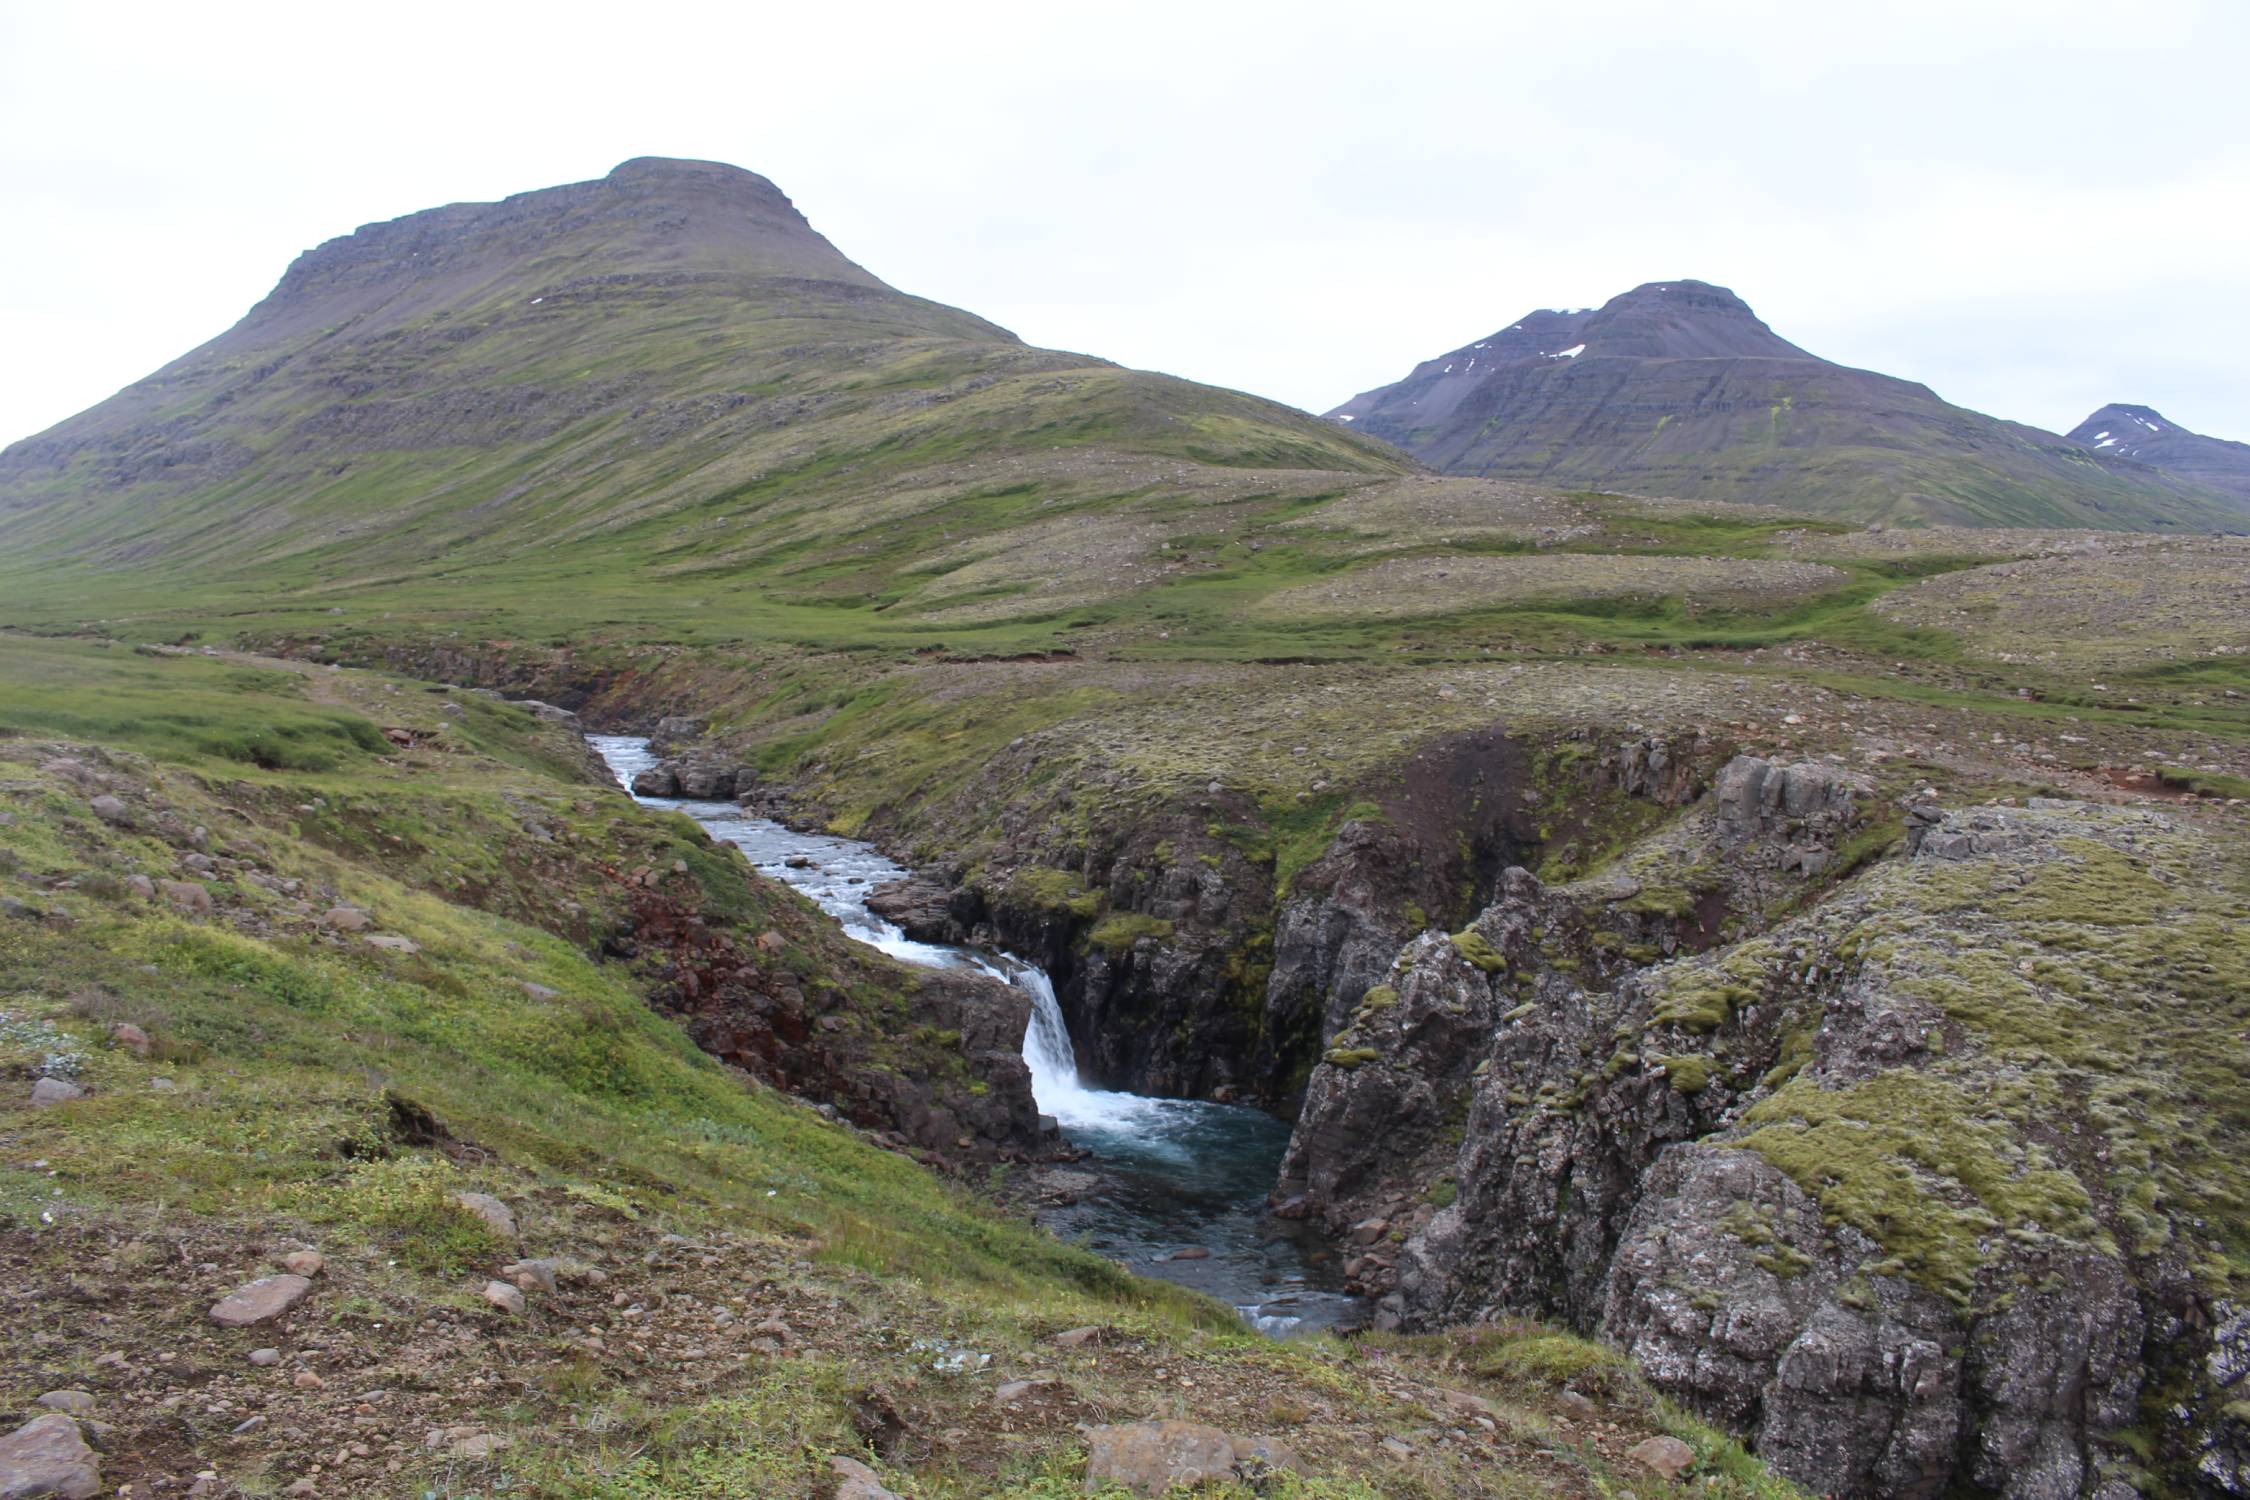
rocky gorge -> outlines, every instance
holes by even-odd
[[[1411,1330],[1551,1317],[1615,1343],[1673,1398],[1746,1435],[1780,1471],[1825,1494],[1934,1496],[1965,1486],[2018,1500],[2149,1493],[2163,1470],[2242,1493],[2244,1317],[2214,1270],[2232,1226],[2198,1212],[2235,1172],[2167,1131],[2205,1084],[2161,1085],[2217,1004],[2239,1006],[2246,896],[2216,845],[2171,816],[2046,797],[1949,808],[1916,787],[1827,760],[1773,761],[1701,737],[1555,749],[1495,734],[1432,745],[1388,800],[1355,808],[1270,905],[1254,898],[1272,877],[1196,827],[1197,807],[1141,828],[1070,870],[1021,864],[1001,880],[941,869],[876,894],[870,904],[929,941],[995,938],[1052,962],[1081,1055],[1139,1087],[1226,1098],[1237,1088],[1296,1121],[1273,1200],[1336,1238],[1350,1283],[1378,1299],[1381,1324]],[[2101,1001],[2120,982],[2167,1021],[2127,1039]],[[1543,880],[1526,865],[1577,841],[1581,874]],[[1319,1049],[1291,1074],[1291,1040]]]

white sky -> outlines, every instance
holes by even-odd
[[[367,221],[589,177],[640,153],[725,159],[771,176],[844,252],[899,288],[972,309],[1027,338],[1323,409],[1542,306],[1595,304],[1639,282],[1693,276],[1732,286],[1780,333],[1819,354],[1926,382],[1951,401],[2062,430],[2108,399],[2147,402],[2197,431],[2250,440],[2250,4],[2239,0],[1932,0],[1330,3],[777,5],[80,5],[0,0],[0,442],[41,430],[222,330],[268,290],[295,253]]]

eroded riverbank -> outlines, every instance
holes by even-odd
[[[795,830],[726,802],[640,798],[647,804],[675,808],[701,822],[711,837],[742,849],[759,873],[794,887],[835,918],[848,935],[910,964],[977,967],[1025,990],[1033,1005],[1023,1049],[1040,1109],[1057,1120],[1066,1141],[1090,1154],[1075,1170],[1045,1173],[1050,1190],[1035,1211],[1049,1230],[1143,1273],[1188,1286],[1236,1306],[1252,1325],[1275,1335],[1357,1323],[1365,1305],[1342,1292],[1332,1256],[1304,1227],[1272,1217],[1266,1204],[1290,1136],[1287,1123],[1259,1110],[1196,1100],[1166,1099],[1088,1087],[1081,1081],[1053,986],[1041,968],[1009,954],[914,941],[865,906],[870,891],[911,874],[869,843]],[[643,738],[593,735],[590,742],[623,786],[654,761]]]

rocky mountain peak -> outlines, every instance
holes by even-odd
[[[362,334],[449,309],[467,310],[522,289],[598,277],[707,275],[795,278],[883,288],[883,283],[842,255],[818,233],[775,184],[759,174],[718,162],[641,156],[622,163],[601,179],[519,193],[495,202],[457,203],[363,226],[298,256],[275,289],[225,338],[233,345],[255,347],[361,319]]]
[[[2165,471],[2241,499],[2250,500],[2250,445],[2195,433],[2148,405],[2110,402],[2071,430],[2067,437],[2106,458],[2126,460]]]
[[[1744,300],[1728,288],[1690,279],[1647,283],[1614,298],[1587,317],[1582,327],[1588,354],[1666,359],[1675,358],[1750,357],[1808,359],[1815,357],[1773,333]]]

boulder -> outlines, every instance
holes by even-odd
[[[36,1404],[47,1410],[60,1412],[74,1416],[83,1416],[91,1413],[96,1405],[94,1395],[81,1389],[67,1388],[47,1392],[38,1397]]]
[[[1191,1487],[1207,1482],[1255,1481],[1278,1469],[1303,1472],[1302,1460],[1287,1445],[1266,1436],[1234,1436],[1201,1424],[1173,1419],[1098,1427],[1090,1430],[1086,1488],[1090,1491],[1114,1484],[1140,1496],[1159,1496],[1176,1487]]]
[[[125,803],[114,795],[103,794],[90,800],[89,807],[103,821],[114,824],[122,824],[130,821],[130,811]]]
[[[1235,1455],[1232,1439],[1218,1429],[1186,1421],[1166,1420],[1097,1427],[1090,1432],[1086,1487],[1090,1491],[1114,1484],[1138,1496],[1158,1497],[1175,1487],[1190,1487],[1209,1481],[1228,1481],[1234,1477]]]
[[[1695,1451],[1680,1439],[1662,1435],[1648,1438],[1631,1448],[1626,1455],[1667,1481],[1676,1481],[1695,1463]]]
[[[309,1278],[321,1274],[325,1266],[325,1257],[318,1252],[305,1250],[291,1253],[285,1257],[283,1263],[287,1272]]]
[[[681,795],[679,774],[674,766],[660,763],[637,772],[632,779],[631,790],[634,795],[655,798],[674,798]]]
[[[496,1234],[512,1239],[518,1231],[513,1211],[498,1198],[481,1192],[461,1192],[454,1195],[455,1202],[484,1221]]]
[[[134,1024],[121,1022],[112,1026],[110,1033],[111,1043],[144,1058],[150,1055],[153,1045],[152,1040],[144,1029]]]
[[[553,1259],[537,1258],[517,1261],[502,1267],[500,1275],[522,1291],[556,1292],[558,1284],[558,1265]]]
[[[581,722],[579,716],[573,711],[535,699],[509,700],[513,705],[524,709],[546,722],[561,725],[575,731],[579,729]]]
[[[337,906],[327,911],[322,919],[324,925],[336,930],[348,932],[358,932],[366,930],[372,923],[372,918],[364,911],[350,906]]]
[[[737,771],[731,767],[701,763],[691,763],[680,767],[677,776],[680,796],[698,800],[718,800],[731,798],[736,795]]]
[[[168,901],[180,910],[196,914],[208,914],[213,911],[215,903],[208,889],[198,882],[166,880],[159,883],[162,891]]]
[[[900,1500],[899,1496],[882,1485],[876,1475],[862,1463],[847,1457],[837,1456],[830,1459],[830,1468],[836,1480],[833,1500]]]
[[[959,941],[964,935],[953,919],[950,890],[922,877],[911,877],[873,887],[865,896],[865,907],[873,914],[899,927],[909,939],[920,942],[942,943]]]
[[[235,1290],[212,1307],[208,1315],[211,1322],[223,1327],[243,1327],[265,1322],[288,1313],[309,1294],[312,1284],[308,1278],[294,1274],[280,1274],[256,1279]]]
[[[362,940],[368,945],[375,948],[404,955],[412,955],[420,952],[419,945],[410,938],[393,934],[375,934],[364,936]]]
[[[487,1281],[481,1293],[482,1298],[487,1304],[504,1313],[512,1315],[523,1313],[525,1306],[524,1294],[517,1286],[498,1280]]]
[[[47,1077],[43,1077],[35,1081],[30,1092],[30,1102],[33,1108],[47,1108],[84,1097],[86,1092],[82,1087],[64,1080]]]
[[[34,1418],[0,1440],[0,1500],[32,1500],[36,1497],[60,1497],[64,1500],[86,1500],[103,1490],[98,1457],[86,1443],[74,1418],[59,1412],[50,1412]]]

